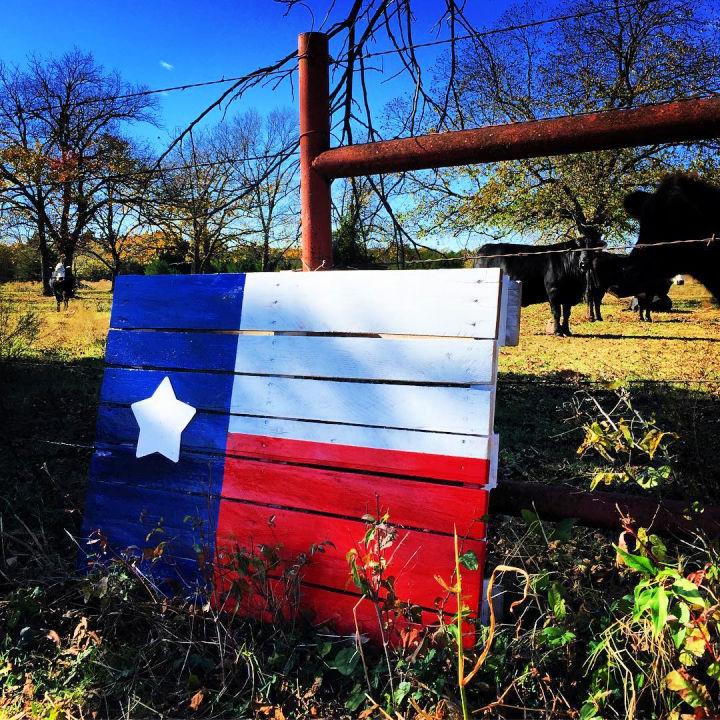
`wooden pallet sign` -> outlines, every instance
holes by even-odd
[[[137,568],[162,589],[191,596],[212,591],[214,602],[263,615],[271,609],[264,592],[282,599],[283,572],[304,557],[297,604],[318,623],[332,623],[339,631],[354,631],[354,610],[364,631],[377,636],[375,613],[350,578],[346,554],[355,547],[362,563],[367,516],[388,514],[397,536],[385,555],[398,597],[424,609],[428,623],[440,608],[451,614],[455,608],[433,576],[450,577],[454,565],[453,528],[458,528],[463,552],[474,551],[480,568],[464,577],[468,605],[474,612],[480,605],[488,492],[495,480],[498,444],[493,428],[498,347],[518,343],[519,287],[495,269],[373,271],[175,276],[120,276],[115,288],[83,534],[97,541],[87,546],[105,558],[115,553],[134,553]],[[266,555],[268,578],[259,589],[245,559]]]

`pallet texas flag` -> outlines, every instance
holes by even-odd
[[[453,566],[453,527],[457,527],[465,552],[473,551],[480,569],[465,578],[469,607],[479,607],[488,490],[495,477],[493,423],[497,350],[517,328],[515,288],[497,270],[479,269],[188,276],[119,277],[115,290],[84,526],[85,535],[105,538],[101,546],[109,553],[133,549],[141,570],[166,590],[193,595],[214,572],[216,602],[227,585],[225,571],[237,549],[256,554],[263,546],[277,548],[283,562],[291,563],[315,545],[327,543],[303,568],[299,603],[319,622],[334,621],[339,629],[353,629],[352,610],[360,593],[349,580],[346,552],[358,547],[365,530],[363,516],[387,513],[399,532],[388,554],[398,596],[432,612],[445,593],[433,576],[450,577]]]

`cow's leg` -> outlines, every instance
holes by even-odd
[[[66,311],[68,310],[69,300],[69,294],[64,294],[63,302],[64,310]]]
[[[589,322],[595,322],[596,319],[595,314],[595,305],[594,298],[588,298],[588,318]]]
[[[554,336],[563,336],[561,321],[561,305],[558,301],[554,299],[549,299],[552,315],[553,315],[554,331]]]
[[[601,314],[601,305],[602,299],[598,296],[594,298],[595,306],[595,316],[597,321],[603,321],[603,318]]]
[[[562,320],[562,334],[566,336],[570,336],[572,334],[569,327],[569,322],[572,305],[568,303],[563,303],[562,306],[563,319]]]

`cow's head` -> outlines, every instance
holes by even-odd
[[[592,269],[594,260],[602,249],[606,247],[607,243],[593,234],[589,234],[576,238],[574,241],[576,252],[574,253],[577,257],[578,266],[581,272],[586,272]]]

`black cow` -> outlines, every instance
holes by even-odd
[[[592,269],[592,255],[606,245],[603,241],[586,238],[579,238],[572,241],[541,246],[504,243],[488,244],[479,248],[478,255],[491,257],[477,259],[473,267],[499,267],[511,278],[522,282],[522,306],[549,302],[553,316],[555,336],[570,336],[569,322],[571,307],[580,302],[586,294],[587,284],[587,273]]]
[[[716,299],[720,301],[720,240],[652,247],[655,243],[712,238],[720,235],[720,188],[692,175],[677,173],[665,177],[654,193],[636,191],[626,196],[624,204],[629,215],[640,222],[638,241],[629,256],[640,269],[663,278],[670,278],[677,274],[688,274],[695,278],[709,290]]]
[[[636,262],[629,257],[606,252],[593,253],[592,268],[588,273],[586,300],[588,305],[588,315],[591,322],[602,320],[601,301],[608,290],[617,297],[635,296],[631,308],[638,311],[640,321],[651,321],[651,310],[666,310],[670,300],[667,294],[672,284],[671,280],[651,275],[647,271],[637,267]]]
[[[69,300],[73,297],[76,285],[75,277],[68,268],[64,278],[60,279],[53,279],[51,282],[51,288],[55,297],[58,313],[62,302],[65,311],[68,309]]]
[[[627,270],[627,259],[609,252],[599,251],[593,255],[591,268],[587,273],[587,283],[586,300],[588,308],[588,318],[590,322],[602,321],[601,305],[603,297],[612,286],[616,286],[623,280]]]

